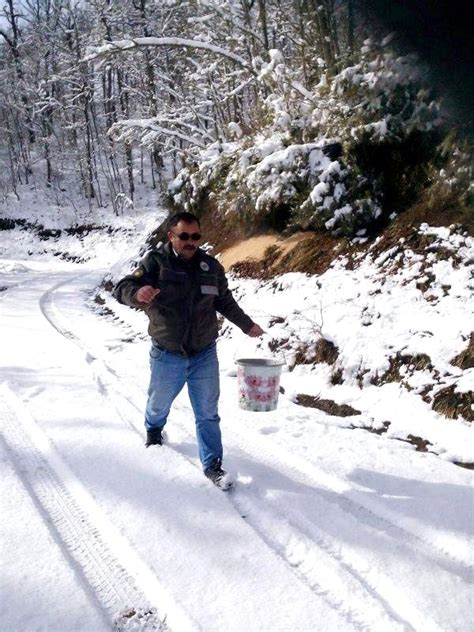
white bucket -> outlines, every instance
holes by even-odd
[[[260,411],[271,411],[276,409],[278,400],[281,369],[283,362],[273,359],[236,359],[238,367],[237,371],[239,394],[239,406],[243,409],[257,412]]]

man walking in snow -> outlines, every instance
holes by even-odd
[[[219,387],[219,372],[216,348],[218,330],[216,310],[252,337],[262,336],[263,331],[239,306],[229,290],[223,267],[217,260],[198,247],[202,239],[199,220],[193,213],[179,212],[168,220],[168,243],[150,252],[134,272],[119,281],[114,291],[115,297],[122,303],[145,311],[149,319],[149,333],[152,339],[150,354],[151,377],[145,414],[145,425],[147,432],[146,446],[162,444],[162,431],[174,400],[186,383],[195,418],[200,459],[206,476],[217,486],[224,489],[230,485],[222,466],[223,453],[218,411]]]

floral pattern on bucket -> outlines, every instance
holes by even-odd
[[[267,377],[255,374],[249,374],[241,367],[238,368],[239,391],[239,406],[244,409],[254,411],[270,411],[276,408],[279,392],[279,375],[274,375]]]

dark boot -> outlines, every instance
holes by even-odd
[[[222,461],[219,457],[212,462],[210,466],[204,469],[204,473],[206,477],[210,479],[216,487],[224,491],[226,491],[233,487],[234,484],[227,473],[227,472],[222,469]]]
[[[162,429],[160,428],[155,428],[157,429],[148,430],[147,432],[147,436],[146,440],[145,447],[148,447],[152,445],[162,445]]]

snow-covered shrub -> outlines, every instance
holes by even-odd
[[[423,183],[411,180],[413,158],[420,163],[430,158],[438,139],[436,132],[440,124],[439,107],[423,86],[422,71],[413,56],[398,57],[394,53],[367,41],[357,64],[345,69],[329,81],[322,79],[314,91],[316,106],[311,109],[309,125],[305,129],[305,135],[337,138],[343,146],[342,167],[335,196],[328,184],[324,172],[306,202],[294,213],[301,223],[317,228],[324,227],[338,234],[353,235],[368,228],[385,213],[403,210],[403,187],[419,188]],[[398,188],[397,201],[393,203],[393,191]]]
[[[418,189],[423,184],[412,168],[413,158],[404,160],[405,155],[423,149],[424,154],[414,156],[420,162],[429,159],[439,139],[435,132],[440,123],[438,107],[422,84],[421,71],[412,56],[397,57],[394,53],[367,41],[358,62],[330,79],[324,77],[311,93],[298,84],[296,76],[273,50],[270,63],[261,65],[259,79],[271,92],[257,113],[266,123],[252,135],[236,136],[232,126],[233,142],[215,144],[199,153],[193,170],[182,171],[171,184],[170,193],[175,203],[191,208],[202,207],[203,191],[221,215],[240,215],[263,223],[277,219],[295,227],[327,230],[335,234],[348,236],[363,235],[377,222],[403,209],[404,200],[411,200],[410,195],[397,195],[397,188]]]
[[[430,131],[439,123],[439,108],[427,88],[423,86],[423,68],[419,66],[414,56],[398,56],[393,52],[367,40],[358,63],[351,67],[346,68],[332,79],[328,85],[321,81],[315,92],[319,98],[317,105],[312,111],[313,125],[327,133],[335,133],[338,129],[348,140],[363,141],[369,139],[375,142],[400,141],[414,131]]]

